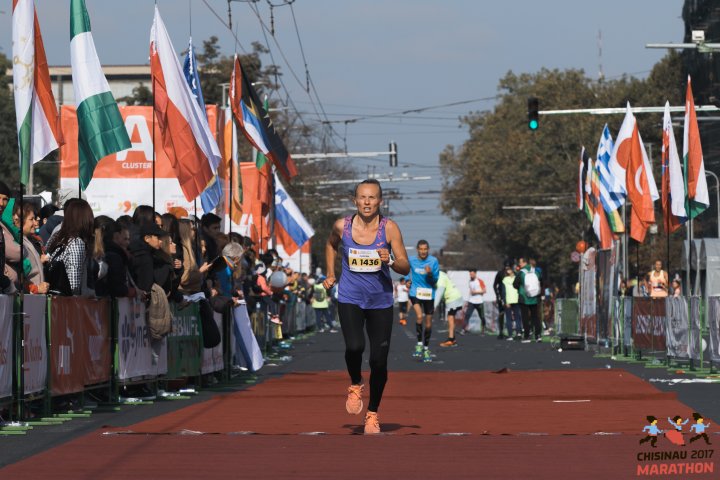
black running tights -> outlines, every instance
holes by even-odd
[[[348,371],[352,384],[362,384],[362,359],[365,346],[365,337],[363,326],[367,332],[370,346],[370,400],[368,410],[377,413],[387,379],[387,364],[393,321],[393,308],[375,309],[363,309],[354,304],[344,303],[338,303],[338,313],[346,347],[345,358]]]

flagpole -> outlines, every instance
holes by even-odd
[[[153,106],[152,129],[152,142],[153,146],[152,161],[152,205],[154,211],[155,209],[155,202],[156,164],[156,151],[155,136],[156,108],[155,102],[156,82],[156,78],[153,74],[153,83],[152,96]],[[196,216],[197,214],[197,208],[196,210]]]

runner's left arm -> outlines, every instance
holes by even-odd
[[[397,273],[403,275],[408,275],[410,271],[410,267],[409,262],[400,230],[396,223],[390,219],[386,226],[386,235],[390,249],[394,256],[394,261],[390,268],[391,268]],[[389,262],[389,257],[387,260],[383,260],[384,264]]]

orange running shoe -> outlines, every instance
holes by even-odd
[[[372,412],[368,411],[365,417],[364,434],[368,435],[369,434],[377,434],[381,433],[380,430],[380,426],[378,416],[376,412]]]
[[[356,415],[362,412],[363,406],[362,393],[365,385],[351,385],[348,389],[346,404],[346,409],[348,413]]]
[[[406,319],[400,319],[399,321],[400,325],[401,325],[405,326],[407,323]]]
[[[445,341],[440,343],[439,345],[442,347],[453,347],[457,346],[457,344],[454,338],[452,339],[449,338]]]

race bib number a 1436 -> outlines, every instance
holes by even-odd
[[[350,271],[357,272],[375,272],[381,270],[382,263],[377,250],[365,249],[360,249],[348,248],[348,264]]]

